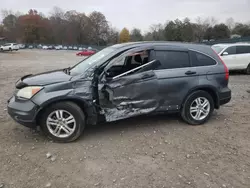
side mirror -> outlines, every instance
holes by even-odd
[[[222,56],[229,55],[228,52],[224,52],[223,51]]]

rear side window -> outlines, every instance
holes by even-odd
[[[193,52],[191,52],[192,56],[192,65],[193,67],[202,66],[208,66],[215,65],[216,63],[216,61],[210,57],[201,53],[191,51]]]
[[[176,51],[155,51],[156,59],[160,61],[161,65],[162,66],[157,69],[169,69],[180,68],[189,67],[190,65],[189,56],[188,52]]]
[[[250,46],[237,46],[236,48],[236,52],[237,54],[241,54],[250,53]]]
[[[228,47],[224,52],[227,52],[229,54],[227,55],[232,55],[236,54],[236,47],[234,46],[230,46],[232,47]]]

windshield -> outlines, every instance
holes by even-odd
[[[112,47],[107,47],[109,48],[106,48],[85,59],[77,64],[71,68],[70,73],[70,74],[75,75],[83,73],[88,69],[91,68],[93,68],[99,64],[100,60],[111,53],[116,49]]]
[[[212,49],[218,54],[225,48],[222,46],[212,46]]]

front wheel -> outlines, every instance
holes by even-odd
[[[181,111],[181,115],[184,121],[192,125],[199,125],[203,124],[209,119],[211,115],[214,110],[214,101],[210,94],[204,91],[195,91],[189,95],[184,103]]]
[[[85,125],[85,118],[84,114],[79,106],[74,103],[70,102],[61,102],[53,105],[47,108],[43,114],[41,120],[40,124],[41,128],[47,136],[54,140],[55,141],[68,143],[66,142],[71,142],[79,138],[84,129]]]

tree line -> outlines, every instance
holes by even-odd
[[[250,36],[250,24],[235,22],[231,17],[224,23],[219,23],[215,18],[205,18],[207,19],[198,18],[193,22],[188,18],[181,20],[179,19],[168,21],[164,24],[152,24],[148,32],[144,33],[138,28],[135,28],[130,31],[124,27],[120,32],[110,24],[103,13],[96,11],[93,12],[88,15],[74,10],[64,11],[58,7],[54,7],[49,16],[45,16],[44,14],[32,9],[27,14],[18,13],[14,13],[11,11],[2,11],[3,17],[4,17],[1,25],[0,23],[0,36],[6,37],[9,41],[13,41],[25,43],[59,44],[64,44],[69,45],[73,44],[98,45],[107,45],[120,42],[137,41],[156,41],[160,40],[190,42],[200,42],[204,40],[212,40],[225,39],[229,38],[233,35],[238,36]]]

